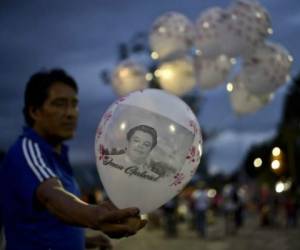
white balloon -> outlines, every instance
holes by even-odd
[[[220,55],[215,59],[206,59],[201,56],[196,56],[195,59],[195,66],[198,83],[199,84],[201,89],[206,90],[211,89],[220,85],[226,80],[231,69],[235,61],[235,59],[231,59],[224,55]]]
[[[196,78],[194,66],[194,63],[192,59],[188,57],[179,58],[174,60],[167,61],[161,64],[154,73],[158,80],[160,87],[169,92],[178,96],[182,96],[192,90],[196,83]]]
[[[230,93],[230,99],[231,105],[236,114],[241,115],[252,113],[253,113],[259,110],[265,106],[272,98],[273,94],[263,95],[254,95],[248,92],[244,85],[245,83],[238,77],[236,77],[233,84],[233,89]]]
[[[271,24],[270,18],[268,12],[257,2],[244,0],[240,0],[233,3],[228,10],[229,18],[223,23],[225,27],[224,34],[224,38],[226,42],[222,43],[223,48],[223,52],[229,56],[234,57],[241,55],[246,56],[250,55],[256,47],[264,41],[264,39],[272,33]]]
[[[214,58],[223,53],[222,48],[222,44],[225,41],[220,39],[222,35],[224,27],[222,23],[227,14],[226,15],[226,11],[219,7],[213,7],[208,9],[200,14],[196,21],[196,36],[195,43],[196,51],[198,55],[210,58]]]
[[[289,74],[292,62],[292,58],[286,49],[280,45],[273,43],[269,42],[263,44],[256,49],[252,56],[245,59],[244,65],[240,73],[242,81],[243,80],[248,91],[254,94],[268,94],[275,91],[289,79]]]
[[[119,96],[123,96],[126,95],[131,92],[147,88],[149,85],[149,83],[146,78],[147,71],[146,67],[138,63],[134,62],[130,60],[125,60],[118,65],[113,72],[112,77],[112,86],[115,91]]]
[[[213,7],[202,13],[196,22],[196,32],[197,32],[195,44],[200,54],[206,57],[213,58],[221,54],[225,54],[229,57],[235,57],[249,55],[266,37],[272,33],[271,25],[269,16],[266,10],[256,2],[251,2],[243,0],[239,1],[236,1],[230,8],[225,10],[218,7]]]
[[[257,1],[251,0],[252,1],[246,0],[240,0],[233,2],[233,4],[229,7],[229,11],[231,15],[235,15],[237,17],[245,17],[242,20],[246,21],[246,23],[241,23],[239,24],[248,29],[249,32],[253,32],[250,28],[257,29],[257,31],[262,38],[266,38],[268,36],[272,34],[271,21],[270,16],[267,10]],[[233,19],[235,19],[234,16]],[[248,26],[251,25],[251,27]]]
[[[175,12],[168,12],[156,19],[153,25],[149,36],[151,49],[158,54],[160,59],[164,59],[174,54],[180,53],[184,53],[194,44],[195,31],[193,23],[186,17],[183,14]]]
[[[119,208],[138,207],[142,213],[147,213],[161,206],[180,192],[189,181],[195,172],[199,164],[202,151],[202,140],[200,128],[196,118],[192,111],[181,99],[162,90],[152,89],[147,89],[142,91],[136,91],[114,102],[103,116],[98,126],[95,141],[95,152],[98,172],[107,194],[113,203]]]

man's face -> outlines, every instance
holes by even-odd
[[[131,137],[128,143],[128,147],[127,152],[130,158],[134,163],[139,164],[143,163],[146,159],[150,152],[152,148],[153,143],[153,139],[151,135],[148,133],[143,132],[143,131],[138,130],[134,132],[134,133]]]
[[[72,138],[74,135],[77,124],[78,112],[78,101],[76,91],[69,86],[64,84],[60,82],[56,82],[49,88],[48,92],[48,96],[44,103],[41,107],[34,111],[32,111],[32,116],[35,122],[33,128],[43,137],[48,141],[53,142],[60,142]]]

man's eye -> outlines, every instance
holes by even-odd
[[[145,144],[144,142],[144,146],[149,147],[151,146],[151,143],[146,142]]]
[[[72,103],[72,107],[75,108],[79,107],[78,106],[78,101],[73,101]]]
[[[52,104],[57,107],[64,107],[66,104],[66,102],[64,101],[54,101]]]

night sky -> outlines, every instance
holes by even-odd
[[[114,101],[116,96],[110,86],[104,84],[99,76],[102,69],[115,67],[117,60],[117,47],[120,42],[128,42],[136,32],[148,32],[155,18],[168,11],[179,11],[194,21],[203,10],[214,6],[227,7],[232,1],[200,0],[122,0],[60,1],[56,0],[46,1],[30,0],[24,1],[2,0],[0,4],[0,31],[1,35],[0,46],[0,131],[0,149],[6,150],[20,132],[24,123],[21,111],[23,106],[23,95],[24,87],[30,75],[41,69],[57,67],[63,68],[77,80],[80,90],[80,107],[81,113],[77,136],[71,143],[71,160],[76,163],[85,162],[94,163],[94,134],[101,116],[110,103]],[[286,90],[286,86],[279,89],[275,95],[274,100],[259,112],[242,117],[237,117],[231,109],[226,91],[223,87],[205,93],[199,117],[201,125],[208,131],[217,131],[214,139],[204,146],[212,150],[211,172],[223,171],[228,172],[235,168],[251,143],[260,141],[265,138],[272,136],[280,118],[282,101]],[[270,37],[271,41],[279,43],[289,51],[294,58],[291,76],[295,76],[299,71],[300,66],[298,59],[300,52],[299,42],[300,34],[300,0],[265,0],[260,2],[268,11],[271,17],[274,34]]]

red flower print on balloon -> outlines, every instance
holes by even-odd
[[[174,178],[173,181],[170,186],[176,186],[182,183],[182,182],[185,177],[183,173],[176,173],[174,177],[172,178]]]

